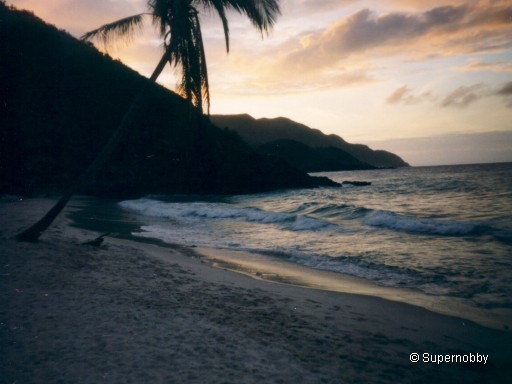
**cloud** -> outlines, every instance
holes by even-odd
[[[512,81],[507,83],[504,86],[498,90],[497,93],[498,95],[511,96],[512,94]]]
[[[416,96],[408,86],[405,85],[398,88],[387,98],[386,102],[389,104],[399,104],[399,103],[411,105],[412,104],[417,104],[424,101],[429,100],[433,98],[430,92],[428,91],[423,92]]]
[[[324,0],[320,1],[316,0],[285,0],[281,2],[281,8],[284,17],[288,14],[301,14],[305,17],[313,13],[317,13],[332,12],[336,10],[347,6],[353,3],[355,3],[359,0]]]
[[[495,62],[491,63],[480,60],[471,60],[467,65],[460,67],[455,68],[460,71],[485,71],[501,73],[507,73],[512,72],[512,62]]]
[[[327,66],[349,56],[376,54],[380,56],[398,55],[426,57],[433,55],[447,56],[479,52],[497,51],[512,47],[512,43],[509,37],[512,32],[512,6],[483,7],[476,5],[465,4],[457,6],[443,6],[424,11],[406,13],[402,12],[394,12],[378,14],[368,9],[361,10],[334,23],[324,30],[295,37],[296,49],[285,58],[284,63],[297,70],[310,70],[323,66]]]
[[[442,100],[441,105],[443,107],[453,107],[464,108],[468,106],[474,102],[488,95],[485,91],[487,87],[481,84],[476,84],[471,86],[461,86],[456,89],[450,93]]]
[[[453,6],[462,5],[466,0],[431,0],[427,1],[423,0],[380,0],[387,6],[394,7],[394,8],[398,7],[402,9],[424,10],[442,6],[446,6],[450,5]]]
[[[263,88],[270,92],[290,93],[298,90],[311,91],[367,84],[380,80],[392,70],[380,59],[391,58],[417,62],[434,57],[455,56],[477,52],[490,52],[512,47],[509,37],[512,33],[512,25],[508,18],[512,13],[512,7],[503,1],[495,2],[492,7],[485,1],[459,1],[441,0],[434,2],[411,1],[415,4],[406,12],[391,11],[386,13],[365,9],[347,14],[351,1],[332,1],[292,0],[283,2],[283,24],[278,24],[280,35],[262,45],[238,46],[233,51],[247,57],[245,61],[230,69],[241,74],[245,72],[244,81],[234,83],[235,77],[223,77],[227,84],[241,88],[246,84]],[[430,92],[414,92],[410,89],[403,89],[388,100],[389,104],[416,104],[436,99]],[[476,97],[465,98],[446,101],[449,106],[469,105]],[[335,22],[325,25],[326,18],[317,16],[328,9],[331,15],[342,15]],[[425,10],[427,4],[448,4]],[[258,74],[254,82],[249,75]],[[385,3],[394,3],[390,0]]]
[[[483,98],[495,95],[507,95],[512,94],[512,82],[498,91],[491,91],[487,85],[483,84],[476,84],[468,86],[460,86],[450,92],[444,96],[438,105],[444,108],[454,107],[457,108],[465,108],[477,101]],[[387,104],[393,105],[397,104],[410,105],[427,102],[437,103],[439,97],[428,91],[417,93],[408,86],[404,85],[396,89],[386,100]]]
[[[512,81],[510,81],[496,91],[496,95],[504,97],[506,103],[508,108],[512,108]]]
[[[246,75],[252,71],[246,71],[248,67],[244,67],[244,71],[236,72],[229,70],[223,73],[217,72],[215,78],[210,80],[210,84],[219,94],[230,95],[256,95],[260,96],[277,95],[293,95],[318,92],[348,87],[356,87],[369,84],[379,81],[365,70],[340,70],[336,72],[323,73],[312,76],[280,76],[271,70],[265,71],[260,67],[260,71],[255,71],[258,67],[258,63],[252,63],[255,67],[254,75]]]
[[[381,0],[380,2],[387,7],[394,8],[416,10],[426,10],[443,6],[457,6],[466,5],[470,3],[481,8],[486,7],[493,7],[510,5],[510,0],[440,0],[431,0],[427,1],[423,0]]]

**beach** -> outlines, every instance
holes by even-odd
[[[19,230],[28,226],[50,207],[52,199],[13,200],[0,202],[0,340],[1,352],[0,383],[278,383],[407,383],[508,382],[512,370],[507,366],[512,359],[512,335],[510,331],[486,327],[465,319],[436,313],[417,306],[373,296],[316,289],[236,273],[195,247],[172,244],[165,246],[108,236],[100,247],[82,244],[97,237],[99,233],[71,226],[66,214],[81,208],[79,203],[71,204],[38,243],[20,243],[11,239]]]

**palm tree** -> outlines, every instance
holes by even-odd
[[[229,27],[226,13],[231,10],[247,16],[255,28],[263,34],[270,31],[280,13],[279,0],[148,0],[148,12],[133,15],[105,25],[84,35],[81,39],[88,40],[96,38],[106,44],[117,38],[130,38],[135,32],[140,31],[145,18],[150,17],[159,30],[163,43],[164,53],[149,80],[134,100],[121,122],[105,146],[88,168],[45,216],[29,228],[16,236],[19,241],[37,241],[40,236],[52,223],[74,194],[92,180],[108,159],[124,135],[135,115],[139,112],[147,92],[160,75],[167,63],[172,67],[181,70],[181,78],[178,84],[178,92],[192,103],[198,116],[202,115],[204,105],[208,114],[210,105],[209,86],[204,48],[200,25],[199,11],[216,12],[220,18],[223,26],[227,52],[229,52]]]

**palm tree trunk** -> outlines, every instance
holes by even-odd
[[[93,180],[109,158],[112,153],[117,147],[120,141],[127,131],[142,105],[148,91],[159,76],[172,55],[171,51],[167,50],[162,57],[149,80],[143,87],[129,107],[121,122],[102,150],[88,168],[50,210],[37,222],[29,228],[14,237],[19,241],[36,242],[41,235],[53,222],[74,194],[79,191],[86,185]]]

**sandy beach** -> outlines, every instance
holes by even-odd
[[[37,244],[19,243],[11,239],[16,232],[32,223],[52,204],[49,199],[5,200],[0,203],[0,366],[0,383],[375,383],[504,383],[510,380],[512,355],[512,332],[482,326],[464,319],[432,312],[420,307],[368,295],[327,291],[268,281],[227,270],[195,248],[176,245],[165,247],[110,236],[98,247],[83,245],[84,241],[94,239],[99,233],[70,226],[70,220],[63,214]],[[78,204],[71,204],[66,213],[78,209]]]

